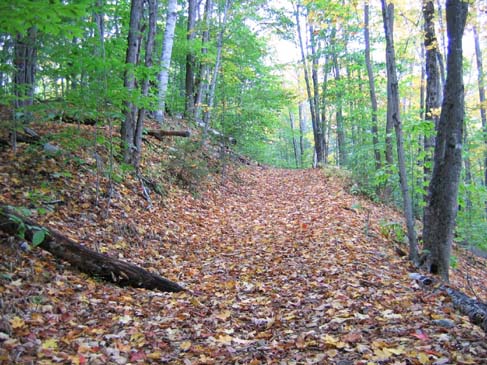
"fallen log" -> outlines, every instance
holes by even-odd
[[[32,242],[35,234],[39,232],[44,232],[44,240],[37,246],[47,251],[57,258],[65,260],[80,271],[96,278],[111,282],[123,287],[128,286],[153,290],[155,289],[167,292],[178,292],[186,290],[178,284],[150,272],[135,265],[122,261],[101,253],[92,250],[78,243],[54,230],[39,226],[36,222],[22,216],[8,206],[0,205],[0,229],[9,234],[16,235],[23,230],[25,239]]]
[[[473,299],[469,297],[463,293],[453,288],[446,287],[444,288],[452,300],[454,306],[461,311],[461,312],[469,317],[471,323],[477,325],[483,329],[486,334],[487,332],[487,304],[481,302],[477,300]]]
[[[41,138],[40,137],[35,131],[30,128],[26,127],[24,127],[23,132],[17,131],[15,135],[16,141],[19,142],[31,144],[39,142]],[[11,139],[12,137],[12,133],[11,131],[9,135]]]
[[[454,289],[445,285],[441,285],[437,288],[445,292],[446,292],[451,299],[454,307],[458,309],[462,313],[469,317],[470,322],[480,327],[487,333],[487,304],[475,299],[471,298],[465,294],[456,289]],[[436,282],[433,278],[416,273],[411,273],[409,276],[417,282],[420,286],[425,287],[430,286]]]
[[[165,137],[169,136],[186,137],[190,137],[191,133],[189,130],[183,131],[176,131],[156,130],[148,130],[147,134],[154,137],[159,140],[163,141]]]

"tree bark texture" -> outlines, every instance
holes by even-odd
[[[202,136],[202,143],[204,143],[208,133],[210,126],[212,110],[214,106],[214,101],[219,72],[220,70],[222,50],[223,48],[223,37],[226,27],[227,19],[231,4],[231,0],[226,0],[224,5],[223,18],[220,25],[220,29],[217,38],[217,53],[214,66],[213,71],[211,82],[209,86],[209,91],[207,101],[207,107],[203,114],[203,118],[204,128]]]
[[[474,38],[476,59],[478,88],[480,107],[480,112],[482,127],[484,135],[484,142],[487,146],[487,111],[486,113],[487,106],[485,94],[484,74],[483,69],[483,61],[478,32],[477,27],[473,25],[473,32]],[[484,157],[484,185],[487,186],[487,151]]]
[[[107,255],[99,253],[79,244],[56,231],[41,227],[31,220],[21,216],[8,207],[4,206],[0,206],[0,229],[12,235],[17,235],[22,224],[25,229],[25,238],[31,242],[34,233],[40,229],[44,230],[46,234],[45,238],[39,247],[49,252],[55,257],[66,261],[80,271],[96,278],[102,279],[116,284],[120,286],[128,286],[153,290],[155,289],[170,292],[177,292],[185,290],[180,285],[159,276],[137,266],[111,257]],[[12,221],[12,217],[17,218]]]
[[[16,106],[15,104],[16,109],[22,108],[33,104],[34,89],[37,57],[37,30],[34,26],[27,30],[27,34],[25,35],[18,34],[15,41],[14,52],[14,65],[15,69],[14,74],[14,84],[16,100],[15,99]]]
[[[197,7],[197,0],[188,0],[188,12],[187,35],[187,39],[189,46],[189,50],[186,56],[186,64],[185,87],[185,116],[189,119],[194,119],[195,97],[195,57],[194,52],[192,49],[193,44],[192,43],[196,37],[195,29],[196,25]]]
[[[158,9],[158,0],[147,0],[149,10],[148,31],[146,42],[144,66],[148,69],[152,68],[153,63],[153,56],[155,44],[156,24]],[[134,162],[134,166],[138,168],[142,152],[142,140],[143,130],[146,113],[146,108],[140,108],[137,117],[135,135],[135,144],[136,148]],[[142,82],[142,88],[141,93],[143,97],[147,98],[149,94],[150,80],[148,76],[145,76]]]
[[[201,47],[202,60],[200,66],[200,71],[198,77],[198,88],[195,101],[195,119],[198,125],[203,125],[202,117],[203,103],[206,98],[208,90],[209,76],[209,66],[207,58],[208,52],[208,44],[210,40],[210,32],[211,20],[213,9],[213,0],[206,0],[205,6],[204,19],[204,29],[202,35],[202,49]]]
[[[304,113],[304,103],[300,102],[298,106],[299,127],[299,132],[300,130],[299,136],[300,156],[300,166],[303,167],[304,153],[304,141],[305,125],[306,125]]]
[[[137,147],[135,143],[135,133],[138,114],[138,108],[130,99],[136,88],[135,68],[138,62],[141,37],[139,36],[143,7],[143,0],[131,0],[130,22],[128,36],[128,45],[126,55],[126,65],[127,69],[124,76],[124,86],[127,90],[129,97],[125,104],[125,118],[121,126],[122,149],[125,163],[134,164],[136,160]]]
[[[434,4],[433,0],[423,0],[424,33],[425,64],[426,82],[425,117],[425,121],[431,123],[435,131],[437,126],[439,117],[439,112],[441,104],[441,87],[438,63],[439,51],[438,46],[438,42],[435,31],[435,26],[434,22],[435,12]],[[424,138],[424,146],[425,158],[423,168],[424,180],[427,184],[431,177],[432,162],[432,157],[435,140],[434,135],[426,135]]]
[[[369,24],[369,6],[367,2],[364,6],[364,29],[365,51],[365,60],[367,69],[369,85],[369,90],[371,102],[372,111],[371,120],[371,129],[374,148],[375,166],[376,170],[380,170],[381,166],[381,156],[379,148],[378,126],[377,117],[377,112],[378,108],[375,87],[375,83],[370,54],[370,47]]]
[[[345,136],[344,126],[343,109],[342,100],[343,96],[341,91],[342,83],[336,50],[334,50],[333,59],[335,79],[337,85],[336,106],[336,132],[337,136],[338,158],[338,164],[342,167],[346,165]]]
[[[394,8],[393,4],[386,5],[386,0],[381,0],[385,34],[386,40],[386,60],[387,70],[388,118],[392,120],[387,122],[393,124],[395,129],[400,183],[403,200],[404,215],[405,215],[409,245],[409,259],[416,263],[418,262],[418,250],[416,234],[414,227],[414,221],[411,197],[408,184],[405,161],[403,142],[403,136],[400,116],[399,99],[399,92],[396,67],[393,32],[393,26]]]
[[[317,111],[315,108],[314,100],[312,91],[311,86],[310,78],[304,50],[304,43],[302,35],[300,20],[300,11],[301,5],[297,4],[295,12],[296,24],[301,55],[301,60],[303,65],[303,69],[305,78],[306,87],[312,122],[313,134],[315,147],[316,163],[318,166],[324,163],[323,159],[324,155],[323,151],[321,149],[323,144],[320,140],[319,128],[319,124],[317,121]]]
[[[293,145],[294,155],[296,168],[299,168],[298,155],[298,148],[295,136],[294,116],[294,115],[290,109],[289,111],[289,117],[291,132],[292,141]]]
[[[27,30],[27,35],[18,34],[15,40],[14,51],[14,75],[13,79],[14,83],[14,92],[15,96],[14,103],[14,114],[13,116],[14,124],[11,131],[11,137],[10,141],[15,154],[17,147],[17,122],[21,115],[23,119],[28,119],[29,114],[25,108],[33,104],[35,81],[35,75],[37,59],[37,31],[36,27],[32,27]]]
[[[158,92],[158,103],[159,101],[158,109],[156,113],[156,119],[161,125],[164,121],[164,115],[169,76],[169,71],[172,54],[177,18],[177,0],[169,0],[167,5],[166,26],[163,40],[162,51],[160,62],[161,71],[159,72],[158,79],[159,83]]]
[[[320,153],[318,160],[325,164],[326,162],[324,151],[326,150],[324,134],[323,133],[323,126],[321,118],[320,109],[321,105],[320,101],[319,88],[318,72],[319,64],[319,59],[320,57],[317,51],[317,45],[314,27],[310,24],[309,26],[310,40],[312,63],[311,76],[313,84],[313,99],[315,114],[315,120],[317,131],[317,135],[319,143],[319,149],[316,151]]]
[[[464,120],[464,95],[462,53],[462,38],[468,11],[468,3],[458,0],[447,0],[446,5],[447,30],[448,38],[447,77],[441,113],[439,121],[435,145],[434,162],[432,177],[429,187],[429,200],[425,210],[423,235],[425,252],[426,256],[423,265],[429,272],[440,275],[447,282],[449,277],[450,256],[458,204],[457,201],[459,180],[462,163],[462,149]]]

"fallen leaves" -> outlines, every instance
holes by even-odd
[[[209,188],[198,199],[175,189],[161,202],[154,200],[154,207],[149,211],[135,192],[139,185],[129,179],[117,188],[108,218],[102,218],[103,210],[92,205],[90,184],[82,179],[83,192],[73,193],[73,200],[79,197],[81,206],[71,202],[46,218],[50,223],[102,252],[118,255],[184,284],[190,292],[173,294],[119,288],[90,279],[66,269],[37,249],[20,257],[14,252],[4,256],[19,263],[10,267],[0,261],[0,292],[12,305],[11,312],[0,314],[6,318],[7,326],[0,325],[0,362],[7,363],[17,356],[22,360],[87,364],[169,363],[190,365],[239,363],[254,364],[317,364],[336,363],[361,365],[382,363],[439,364],[479,362],[487,357],[485,336],[451,308],[448,298],[435,294],[425,294],[411,285],[405,260],[396,256],[393,248],[380,233],[379,223],[382,218],[396,213],[348,194],[338,179],[324,176],[321,170],[295,171],[249,168],[238,172],[238,179],[227,179],[226,185]],[[85,180],[92,177],[85,171]]]

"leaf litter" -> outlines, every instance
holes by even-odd
[[[254,167],[231,169],[231,176],[221,185],[216,177],[197,197],[175,188],[149,209],[138,191],[137,180],[128,178],[118,187],[109,207],[93,202],[94,174],[72,171],[73,177],[54,181],[49,192],[67,203],[37,219],[90,247],[136,264],[184,285],[188,292],[172,294],[117,287],[80,274],[40,250],[22,252],[11,238],[3,237],[0,264],[0,364],[39,364],[302,364],[487,364],[486,335],[454,309],[446,294],[418,287],[407,275],[413,268],[406,259],[397,255],[393,244],[380,227],[384,220],[400,222],[402,217],[394,210],[348,193],[343,180],[322,170],[288,170]],[[452,285],[486,300],[485,260],[461,255],[457,268],[452,271]],[[15,162],[1,165],[3,203],[27,204],[24,189],[29,179],[21,171],[39,168],[26,161]],[[444,327],[445,320],[455,325]]]

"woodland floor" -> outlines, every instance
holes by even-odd
[[[91,279],[74,271],[40,250],[23,253],[14,240],[3,236],[0,248],[0,364],[7,364],[253,364],[487,364],[487,336],[453,308],[447,296],[440,291],[421,288],[407,276],[412,268],[405,258],[398,256],[391,238],[384,231],[384,223],[401,221],[400,216],[392,210],[348,193],[343,181],[330,170],[281,170],[257,167],[233,168],[222,183],[217,177],[196,197],[182,190],[171,189],[165,199],[156,198],[149,210],[135,180],[116,186],[107,216],[106,198],[101,197],[97,206],[93,200],[95,175],[79,169],[72,178],[54,174],[61,164],[53,159],[27,160],[2,153],[0,182],[3,203],[25,205],[26,191],[32,191],[33,176],[51,176],[51,187],[66,204],[37,220],[88,246],[137,264],[185,286],[189,291],[175,294],[120,287]],[[452,271],[452,285],[483,300],[487,299],[485,277],[486,261],[461,252],[457,269]]]

